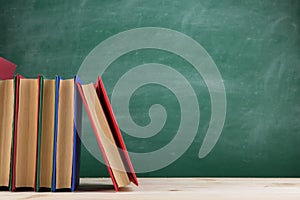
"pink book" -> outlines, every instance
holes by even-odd
[[[16,67],[16,64],[13,63],[1,57],[0,58],[0,79],[4,80],[8,79],[12,79],[13,78]]]

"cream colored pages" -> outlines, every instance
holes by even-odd
[[[100,139],[104,150],[116,181],[118,186],[121,187],[128,185],[130,182],[121,158],[111,131],[103,110],[102,106],[101,106],[96,92],[93,83],[86,85],[82,85],[83,92],[96,127],[98,136]]]
[[[42,124],[41,133],[40,164],[40,187],[44,187],[51,188],[52,179],[53,157],[53,149],[54,133],[54,129],[55,95],[55,80],[44,80],[43,90],[42,109]]]
[[[36,161],[36,157],[37,143],[36,145],[37,137],[38,109],[38,79],[20,79],[19,98],[18,123],[17,136],[16,167],[16,187],[34,187],[35,183]]]
[[[12,125],[13,121],[14,103],[14,81],[12,80],[0,80],[0,136],[0,186],[7,186],[7,188],[9,184],[10,166],[11,155],[12,135]]]
[[[74,79],[69,79],[67,80],[61,80],[60,83],[59,93],[58,116],[58,120],[57,143],[56,168],[56,189],[67,188],[71,188],[72,168],[73,151],[74,117]]]

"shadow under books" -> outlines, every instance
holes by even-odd
[[[113,184],[89,183],[80,183],[80,184],[75,192],[111,192],[115,193],[115,190]],[[132,188],[128,187],[123,187],[125,188],[119,188],[119,192],[128,192],[132,191]]]
[[[76,192],[110,192],[115,193],[115,190],[113,184],[106,184],[88,183],[81,183],[75,191]],[[21,188],[17,188],[15,192],[32,192],[34,191],[33,188],[25,187],[19,187]],[[119,192],[128,192],[132,191],[132,188],[129,187],[119,188]],[[48,188],[40,188],[39,192],[50,192],[52,191]],[[69,189],[59,189],[55,191],[58,192],[71,192],[71,190]],[[7,187],[0,187],[0,191],[9,191],[9,188]]]

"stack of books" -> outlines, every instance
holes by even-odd
[[[17,75],[12,79],[0,80],[0,189],[5,190],[18,191],[22,190],[41,191],[73,191],[78,188],[79,182],[80,148],[81,144],[80,139],[82,117],[82,104],[86,109],[96,138],[105,161],[109,173],[116,191],[132,182],[137,185],[139,185],[120,131],[117,124],[102,81],[99,76],[97,82],[83,85],[77,76],[73,79],[61,79],[58,75],[55,80],[51,79],[45,79],[42,75],[35,79],[30,79]]]

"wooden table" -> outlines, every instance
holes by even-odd
[[[51,199],[55,200],[64,199],[107,199],[112,200],[119,199],[132,200],[137,199],[142,200],[147,199],[151,200],[160,199],[190,199],[207,200],[216,199],[220,200],[225,199],[235,200],[236,199],[240,200],[251,199],[275,200],[279,199],[286,200],[300,200],[300,178],[138,178],[140,184],[138,187],[131,185],[116,193],[113,189],[109,178],[95,179],[85,178],[81,180],[81,185],[80,190],[73,193],[46,193],[24,192],[0,192],[0,199],[35,199]]]

